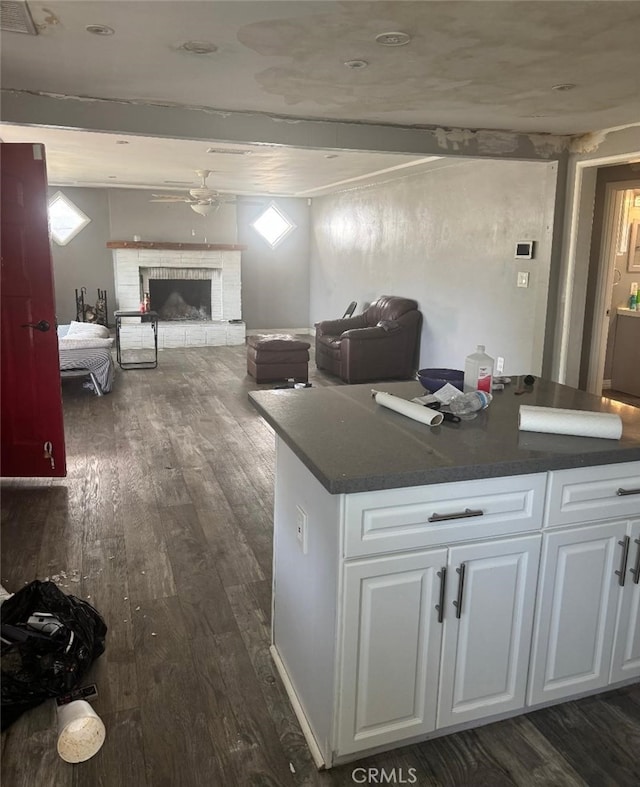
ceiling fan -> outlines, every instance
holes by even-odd
[[[228,198],[222,195],[217,191],[207,186],[206,181],[211,172],[210,170],[200,169],[195,171],[201,180],[200,186],[190,189],[186,195],[181,196],[177,194],[153,194],[150,201],[164,203],[179,202],[188,204],[193,211],[203,216],[207,216],[218,210],[221,204],[227,202],[235,202],[234,198]]]

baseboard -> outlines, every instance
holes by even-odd
[[[327,765],[312,731],[309,723],[292,684],[286,669],[275,646],[271,644],[270,649],[271,655],[284,686],[312,757],[316,766],[319,770],[324,769]]]

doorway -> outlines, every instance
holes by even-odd
[[[590,392],[640,406],[640,372],[634,373],[640,359],[629,357],[629,348],[635,345],[634,337],[640,330],[640,314],[633,319],[627,310],[631,289],[640,285],[640,271],[633,258],[634,230],[640,224],[640,176],[629,167],[613,167],[600,170],[598,174],[591,241],[589,274],[580,377],[581,386]],[[611,180],[621,173],[626,175],[625,180]],[[638,351],[632,351],[634,357]]]

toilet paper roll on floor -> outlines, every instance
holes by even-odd
[[[612,439],[619,439],[622,435],[622,421],[619,415],[611,413],[604,413],[527,405],[521,405],[519,411],[519,430],[524,431]]]
[[[431,426],[437,426],[441,424],[443,420],[443,415],[439,412],[423,405],[408,401],[394,395],[384,392],[379,392],[372,388],[372,395],[376,403],[424,424]]]

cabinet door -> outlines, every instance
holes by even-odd
[[[606,686],[609,681],[613,637],[620,589],[617,573],[620,568],[623,541],[627,529],[626,522],[616,522],[552,532],[544,536],[529,697],[529,704],[535,704]]]
[[[610,681],[615,682],[640,676],[640,520],[633,521],[628,531],[630,538],[630,545],[624,586],[621,590],[621,597],[614,641]]]
[[[344,576],[344,617],[342,623],[342,649],[337,750],[339,754],[346,754],[401,740],[434,730],[435,724],[442,623],[438,623],[438,606],[442,577],[437,575],[446,564],[446,548],[388,558],[375,558],[346,564]]]
[[[449,560],[449,578],[446,596],[439,703],[437,725],[441,728],[524,707],[541,536],[532,536],[451,548]]]

